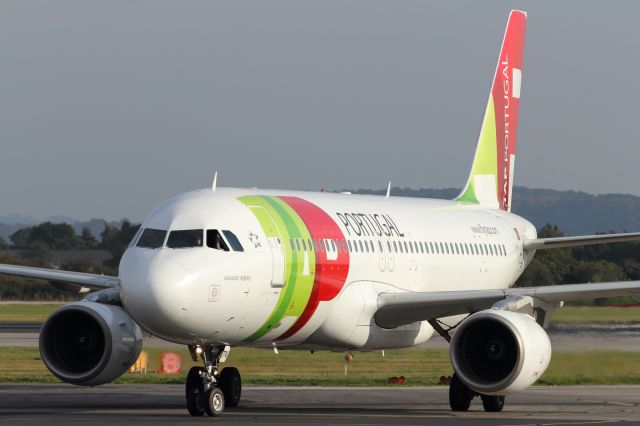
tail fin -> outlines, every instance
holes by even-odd
[[[484,205],[493,208],[510,211],[517,137],[524,40],[526,24],[526,12],[512,10],[509,17],[486,110],[481,129],[474,160],[466,187],[456,199],[460,201]]]

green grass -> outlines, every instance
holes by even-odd
[[[580,324],[585,323],[592,323],[607,324],[611,323],[620,324],[627,324],[636,322],[640,322],[640,307],[631,307],[627,308],[617,307],[563,307],[555,312],[553,319],[554,323]],[[52,304],[0,304],[0,322],[28,322],[39,323],[43,322],[50,313],[61,305],[59,302]]]
[[[354,359],[349,365],[348,376],[343,375],[344,358],[342,353],[283,351],[278,355],[269,350],[234,348],[226,364],[239,367],[245,384],[306,385],[329,386],[386,386],[388,377],[403,375],[408,386],[427,385],[437,385],[440,377],[452,374],[447,351],[443,349],[422,349],[388,350],[383,358],[380,351],[365,353],[354,353]],[[588,352],[560,352],[554,353],[550,367],[538,383],[544,385],[603,384],[640,384],[640,352],[592,351]],[[41,361],[37,348],[3,347],[0,351],[0,383],[58,383],[58,379],[51,375]],[[149,357],[148,375],[126,373],[115,383],[184,383],[187,371],[193,364],[186,350],[177,350],[183,357],[182,374],[175,376],[168,376],[155,373],[161,349],[147,349]]]
[[[49,314],[62,305],[62,303],[42,304],[12,304],[0,304],[0,322],[37,323],[43,323]]]
[[[590,323],[605,324],[627,324],[640,322],[640,307],[564,307],[557,310],[553,317],[553,323],[578,324]]]

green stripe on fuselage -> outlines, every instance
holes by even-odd
[[[307,243],[311,237],[309,232],[304,223],[296,212],[288,205],[277,197],[263,196],[244,196],[238,200],[249,207],[261,207],[251,209],[267,236],[280,238],[285,258],[285,282],[273,311],[263,325],[245,340],[255,341],[277,327],[285,316],[298,318],[302,313],[310,297],[313,286],[315,269],[315,253],[311,250],[293,250],[291,246],[292,239],[304,239]],[[305,256],[307,256],[309,269],[308,274],[303,276]],[[287,331],[283,329],[281,333]]]

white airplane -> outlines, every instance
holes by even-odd
[[[450,341],[450,358],[455,371],[448,396],[452,410],[466,411],[475,396],[480,396],[486,411],[502,411],[505,395],[525,389],[545,372],[551,357],[551,343],[543,328],[563,301],[640,294],[640,281],[511,288],[539,249],[639,240],[640,233],[538,239],[534,225],[510,212],[519,109],[526,12],[511,11],[468,183],[455,200],[441,200],[273,190],[215,188],[192,191],[167,200],[148,215],[120,262],[118,277],[7,265],[0,265],[0,273],[46,280],[56,285],[92,291],[84,300],[65,305],[53,313],[42,326],[39,343],[41,356],[49,371],[65,382],[88,387],[107,383],[122,375],[139,358],[144,332],[187,346],[195,362],[201,358],[203,366],[190,369],[186,386],[187,407],[191,416],[220,415],[226,406],[237,406],[241,395],[241,379],[237,368],[219,369],[232,346],[341,351],[359,351],[413,347],[439,335]]]

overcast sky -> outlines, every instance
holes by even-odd
[[[52,1],[0,0],[0,214],[19,213],[41,218],[57,213],[82,219],[93,217],[142,219],[156,204],[177,193],[210,185],[215,169],[220,172],[220,185],[299,189],[383,188],[389,178],[395,187],[460,187],[466,182],[508,12],[512,7],[527,10],[528,16],[515,184],[533,187],[640,194],[640,148],[637,125],[640,120],[640,25],[640,2],[523,1],[264,1]]]

